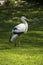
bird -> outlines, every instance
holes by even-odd
[[[27,32],[28,30],[28,25],[27,21],[31,21],[24,16],[20,16],[22,17],[20,18],[22,22],[22,23],[19,24],[15,26],[14,27],[12,30],[12,32],[9,40],[11,41],[9,42],[13,42],[13,40],[17,37],[19,37],[19,40],[19,42],[18,40],[19,45],[21,44],[19,43],[20,39],[20,37],[22,34]],[[16,44],[15,45],[16,47]]]

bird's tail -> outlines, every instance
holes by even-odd
[[[13,42],[13,40],[19,35],[15,34],[11,34],[9,41],[12,42]]]

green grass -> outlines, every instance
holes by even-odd
[[[0,65],[43,65],[43,7],[42,7],[38,5],[39,6],[35,5],[29,5],[31,4],[20,7],[11,7],[13,6],[6,7],[2,6],[4,7],[0,7]],[[28,21],[29,27],[29,29],[27,33],[22,35],[21,38],[21,42],[20,47],[15,47],[14,44],[16,42],[11,43],[10,44],[9,39],[11,32],[12,28],[17,24],[21,23],[20,19],[19,18],[23,15],[25,15],[27,18],[32,19],[32,22],[29,23]],[[18,43],[17,44],[18,46]]]

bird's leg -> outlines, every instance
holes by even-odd
[[[15,42],[15,46],[16,48],[16,44]]]
[[[15,46],[16,48],[17,41],[15,38]]]
[[[16,47],[18,42],[18,38],[15,38],[15,47]]]
[[[19,35],[18,42],[18,47],[20,47],[20,37]]]

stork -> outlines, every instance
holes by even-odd
[[[10,42],[14,42],[12,41],[17,37],[18,37],[22,36],[20,35],[28,31],[28,25],[27,21],[31,21],[28,19],[24,16],[23,16],[19,19],[21,19],[22,23],[18,25],[17,25],[12,29],[12,33],[10,37]],[[19,39],[19,42],[18,42],[20,46],[20,38]],[[16,47],[16,44],[15,45]]]

